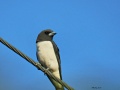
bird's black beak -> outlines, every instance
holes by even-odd
[[[58,33],[55,32],[51,32],[50,34],[49,32],[49,36],[53,36]]]

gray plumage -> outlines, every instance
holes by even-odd
[[[36,53],[38,61],[40,62],[42,66],[43,66],[50,71],[51,71],[52,74],[53,72],[53,75],[62,80],[61,69],[61,63],[60,59],[59,50],[57,46],[53,40],[53,37],[56,33],[49,29],[45,30],[43,30],[38,36],[36,40],[37,48],[37,53]],[[48,76],[47,76],[55,87],[56,89],[57,90],[64,90],[63,86],[55,81],[55,80],[52,79]]]

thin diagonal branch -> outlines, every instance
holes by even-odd
[[[11,45],[0,37],[0,42],[3,44],[16,53],[26,60],[37,68],[41,70],[43,73],[45,71],[47,75],[54,79],[54,80],[58,82],[62,85],[69,90],[74,90],[74,89],[66,84],[66,83],[59,79],[54,76],[50,71],[45,69],[40,63],[37,63],[33,60],[27,56],[19,50],[13,46]]]

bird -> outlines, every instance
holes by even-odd
[[[45,69],[46,67],[46,70],[48,70],[56,77],[62,80],[61,67],[61,62],[60,58],[59,49],[56,44],[53,40],[54,35],[56,35],[56,31],[55,33],[54,31],[50,29],[48,29],[41,31],[38,35],[36,40],[36,44],[37,50],[36,55],[39,62]],[[64,87],[53,79],[47,75],[48,78],[54,86],[56,90],[64,90]]]

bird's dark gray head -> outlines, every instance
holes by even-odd
[[[36,43],[40,41],[51,41],[52,40],[54,35],[56,34],[53,30],[47,29],[45,30],[44,30],[41,32],[40,33],[37,38],[36,41]]]

